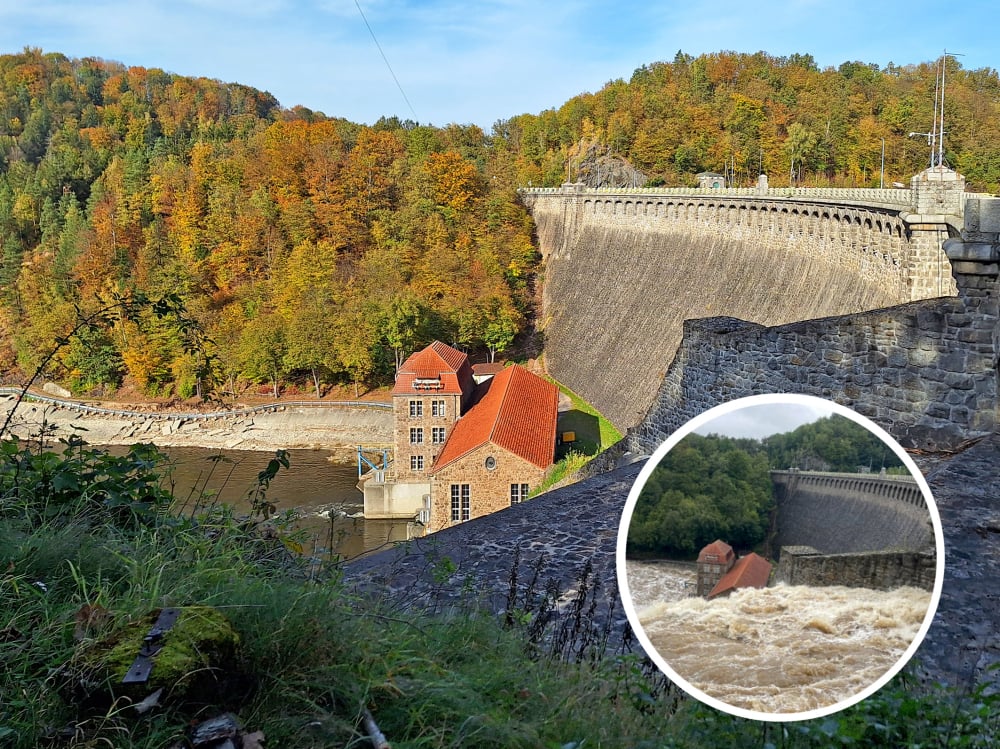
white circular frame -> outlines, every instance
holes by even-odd
[[[873,694],[895,676],[912,657],[925,637],[936,613],[942,590],[945,559],[943,532],[937,508],[925,479],[913,460],[883,428],[845,406],[814,396],[787,393],[749,396],[724,403],[700,414],[683,425],[668,437],[647,460],[630,490],[619,527],[616,552],[616,574],[624,611],[637,639],[650,659],[676,684],[691,696],[716,709],[738,717],[762,721],[781,722],[808,720],[827,716],[858,703]],[[935,579],[929,606],[916,636],[898,660],[874,683],[850,697],[828,706],[794,713],[774,713],[752,710],[731,705],[706,693],[690,683],[670,666],[652,644],[639,621],[633,602],[625,566],[625,552],[629,525],[639,495],[652,472],[666,454],[682,439],[700,427],[722,415],[748,407],[774,404],[821,405],[859,424],[880,438],[904,464],[914,477],[924,497],[932,523],[935,538],[936,564]]]

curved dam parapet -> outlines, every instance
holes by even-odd
[[[933,544],[934,538],[930,515],[920,488],[913,478],[862,474],[844,474],[797,471],[771,471],[775,490],[776,506],[772,547],[776,550],[789,546],[807,546],[825,554],[837,554],[894,550],[922,550]]]
[[[524,198],[532,211],[546,268],[541,324],[545,337],[546,366],[551,373],[589,401],[623,431],[639,422],[651,404],[680,342],[685,319],[728,315],[768,326],[801,320],[886,307],[911,299],[910,262],[900,210],[826,207],[820,212],[800,211],[777,203],[682,201],[617,201],[537,195]],[[950,275],[945,271],[943,293],[950,293]]]

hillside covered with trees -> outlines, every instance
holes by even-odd
[[[628,553],[634,555],[652,554],[669,558],[690,558],[708,543],[721,538],[740,550],[749,550],[766,540],[773,503],[773,487],[768,471],[795,467],[806,469],[850,473],[865,469],[878,473],[883,468],[895,472],[906,471],[897,455],[865,427],[843,416],[833,414],[785,433],[774,434],[761,440],[689,433],[660,460],[640,492],[629,524]]]
[[[178,295],[208,341],[208,360],[189,349],[176,327],[151,314],[110,319],[86,328],[58,353],[45,374],[81,392],[118,387],[126,380],[143,392],[191,395],[202,385],[232,389],[238,380],[277,385],[296,374],[319,389],[320,381],[371,382],[390,377],[400,359],[431,339],[496,351],[507,346],[529,313],[535,258],[529,218],[509,183],[496,174],[485,135],[476,127],[435,128],[387,122],[372,129],[300,109],[282,110],[270,95],[242,86],[30,50],[0,59],[0,338],[0,369],[30,372],[77,319],[140,292],[153,299],[168,293]]]
[[[878,187],[884,138],[886,185],[908,179],[931,164],[927,139],[908,135],[931,131],[940,60],[908,65],[880,66],[848,61],[835,68],[819,68],[810,54],[798,54],[787,57],[729,52],[693,57],[678,51],[672,62],[658,62],[636,69],[629,80],[620,79],[539,114],[514,117],[497,125],[496,134],[518,153],[518,182],[551,185],[584,177],[578,166],[588,150],[622,156],[646,175],[651,184],[696,185],[695,174],[707,170],[728,174],[734,185],[753,185],[759,173],[767,173],[771,185]],[[996,192],[1000,187],[1000,82],[995,69],[964,70],[953,57],[946,63],[945,163],[965,175],[973,191]]]
[[[582,156],[608,156],[639,168],[651,184],[691,184],[702,169],[729,170],[737,184],[752,181],[762,169],[775,185],[790,180],[812,184],[876,185],[883,137],[889,178],[903,180],[926,166],[928,146],[906,133],[929,129],[937,63],[880,69],[855,62],[820,71],[807,54],[783,58],[729,52],[652,64],[556,108],[499,121],[489,134],[474,126],[433,127],[386,117],[370,128],[300,107],[283,110],[271,95],[252,87],[30,49],[0,57],[0,371],[10,383],[22,380],[81,319],[93,318],[46,363],[43,374],[80,394],[107,395],[125,384],[133,394],[180,396],[239,391],[250,385],[275,393],[290,382],[318,393],[332,383],[375,385],[389,382],[400,360],[435,337],[486,358],[507,349],[532,324],[538,263],[530,217],[517,199],[517,186],[552,184],[579,177]],[[980,190],[1000,188],[1000,81],[993,70],[966,71],[949,59],[946,158]],[[170,319],[127,303],[169,294],[181,303],[204,345],[197,348]]]

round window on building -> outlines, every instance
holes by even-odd
[[[497,467],[497,462],[494,456],[488,456],[485,461],[485,465],[486,469],[492,471]]]

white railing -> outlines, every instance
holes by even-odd
[[[564,196],[568,197],[593,196],[623,196],[664,197],[726,197],[788,199],[796,199],[806,201],[823,201],[834,200],[906,207],[913,206],[913,191],[907,188],[831,188],[775,187],[762,190],[756,187],[728,188],[661,187],[607,188],[591,188],[572,186],[540,187],[519,188],[519,192],[526,196]]]
[[[312,408],[339,408],[343,407],[391,410],[393,405],[388,403],[361,401],[337,401],[333,402],[311,401],[290,401],[209,412],[173,412],[139,411],[107,408],[83,402],[29,392],[24,395],[24,401],[45,403],[64,409],[84,414],[103,415],[138,420],[168,421],[172,420],[199,421],[222,419],[239,418],[255,414],[280,412],[289,408],[305,407]],[[1,387],[0,396],[20,397],[23,390],[17,387]]]

